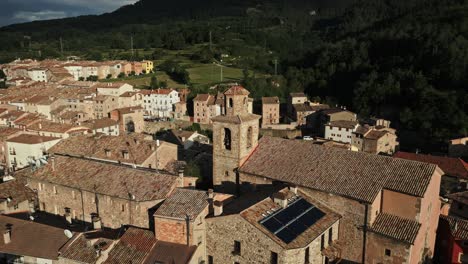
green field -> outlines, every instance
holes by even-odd
[[[139,55],[149,55],[156,51],[158,55],[158,59],[154,60],[156,69],[163,61],[173,60],[186,68],[190,75],[191,87],[204,89],[220,82],[240,82],[243,77],[242,69],[229,66],[221,66],[217,64],[205,64],[191,60],[191,55],[197,52],[203,45],[196,45],[184,50],[176,51],[161,49],[154,49],[150,51],[138,50]],[[126,82],[138,88],[144,88],[149,86],[151,80],[152,74],[147,75],[128,77],[118,79],[104,80],[105,81],[115,82],[120,81]],[[168,87],[175,88],[185,87],[186,85],[173,81],[164,71],[157,71],[156,74],[158,81],[167,81]],[[254,72],[250,71],[251,75]],[[129,53],[126,51],[122,53]]]

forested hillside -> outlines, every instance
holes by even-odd
[[[336,0],[332,1],[296,0],[253,1],[205,0],[201,1],[185,0],[163,1],[143,0],[134,5],[127,6],[108,14],[14,25],[0,29],[0,60],[5,61],[18,56],[59,57],[59,41],[61,37],[67,54],[79,54],[91,58],[98,57],[113,58],[111,50],[129,50],[131,35],[136,48],[147,50],[158,48],[173,50],[183,50],[195,44],[206,44],[212,35],[213,48],[199,51],[192,57],[207,62],[220,58],[220,54],[230,54],[238,68],[253,69],[270,75],[274,74],[274,61],[278,60],[278,76],[261,78],[245,73],[244,81],[256,99],[265,95],[277,95],[283,98],[291,91],[302,91],[327,103],[345,105],[364,116],[376,115],[391,119],[400,132],[404,147],[428,148],[429,144],[468,134],[468,0]],[[31,52],[27,37],[31,37]]]

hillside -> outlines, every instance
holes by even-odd
[[[0,29],[0,62],[20,56],[42,58],[59,56],[59,38],[63,38],[66,54],[77,54],[90,58],[128,58],[131,35],[141,57],[158,60],[165,57],[166,50],[176,53],[190,51],[193,46],[202,47],[183,59],[208,64],[220,59],[221,54],[230,54],[230,66],[264,73],[260,75],[246,74],[243,78],[255,98],[277,95],[284,99],[289,92],[302,91],[327,103],[345,105],[364,116],[376,115],[390,119],[399,130],[403,145],[408,149],[432,149],[431,143],[444,143],[447,139],[468,134],[468,0],[460,0],[273,0],[269,1],[253,0],[230,1],[226,0],[182,0],[166,1],[142,0],[134,5],[122,7],[114,12],[98,16],[89,16],[8,26]],[[274,60],[278,61],[278,74],[273,85],[271,78],[258,76],[271,76],[274,72]],[[25,35],[32,37],[30,51]],[[213,49],[208,49],[211,31]]]

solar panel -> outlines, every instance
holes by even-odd
[[[325,214],[316,207],[302,198],[300,198],[290,203],[286,208],[277,211],[261,220],[260,223],[268,230],[274,234],[284,242],[289,243],[315,223],[322,218]]]

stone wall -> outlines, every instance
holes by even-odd
[[[140,202],[128,200],[101,194],[97,194],[98,203],[96,203],[96,197],[95,193],[84,191],[66,186],[58,185],[46,182],[40,182],[36,180],[28,179],[29,186],[37,191],[40,210],[53,214],[65,216],[65,208],[69,208],[72,218],[78,221],[84,221],[91,224],[92,213],[96,215],[98,208],[103,227],[115,228],[119,228],[123,225],[128,224],[144,228],[149,228],[149,223],[148,210],[162,202],[162,200]]]
[[[384,237],[380,235],[369,232],[366,253],[366,263],[381,263],[396,264],[409,263],[408,257],[410,253],[411,246],[400,242],[393,239]],[[385,256],[385,250],[390,250],[390,256]]]

